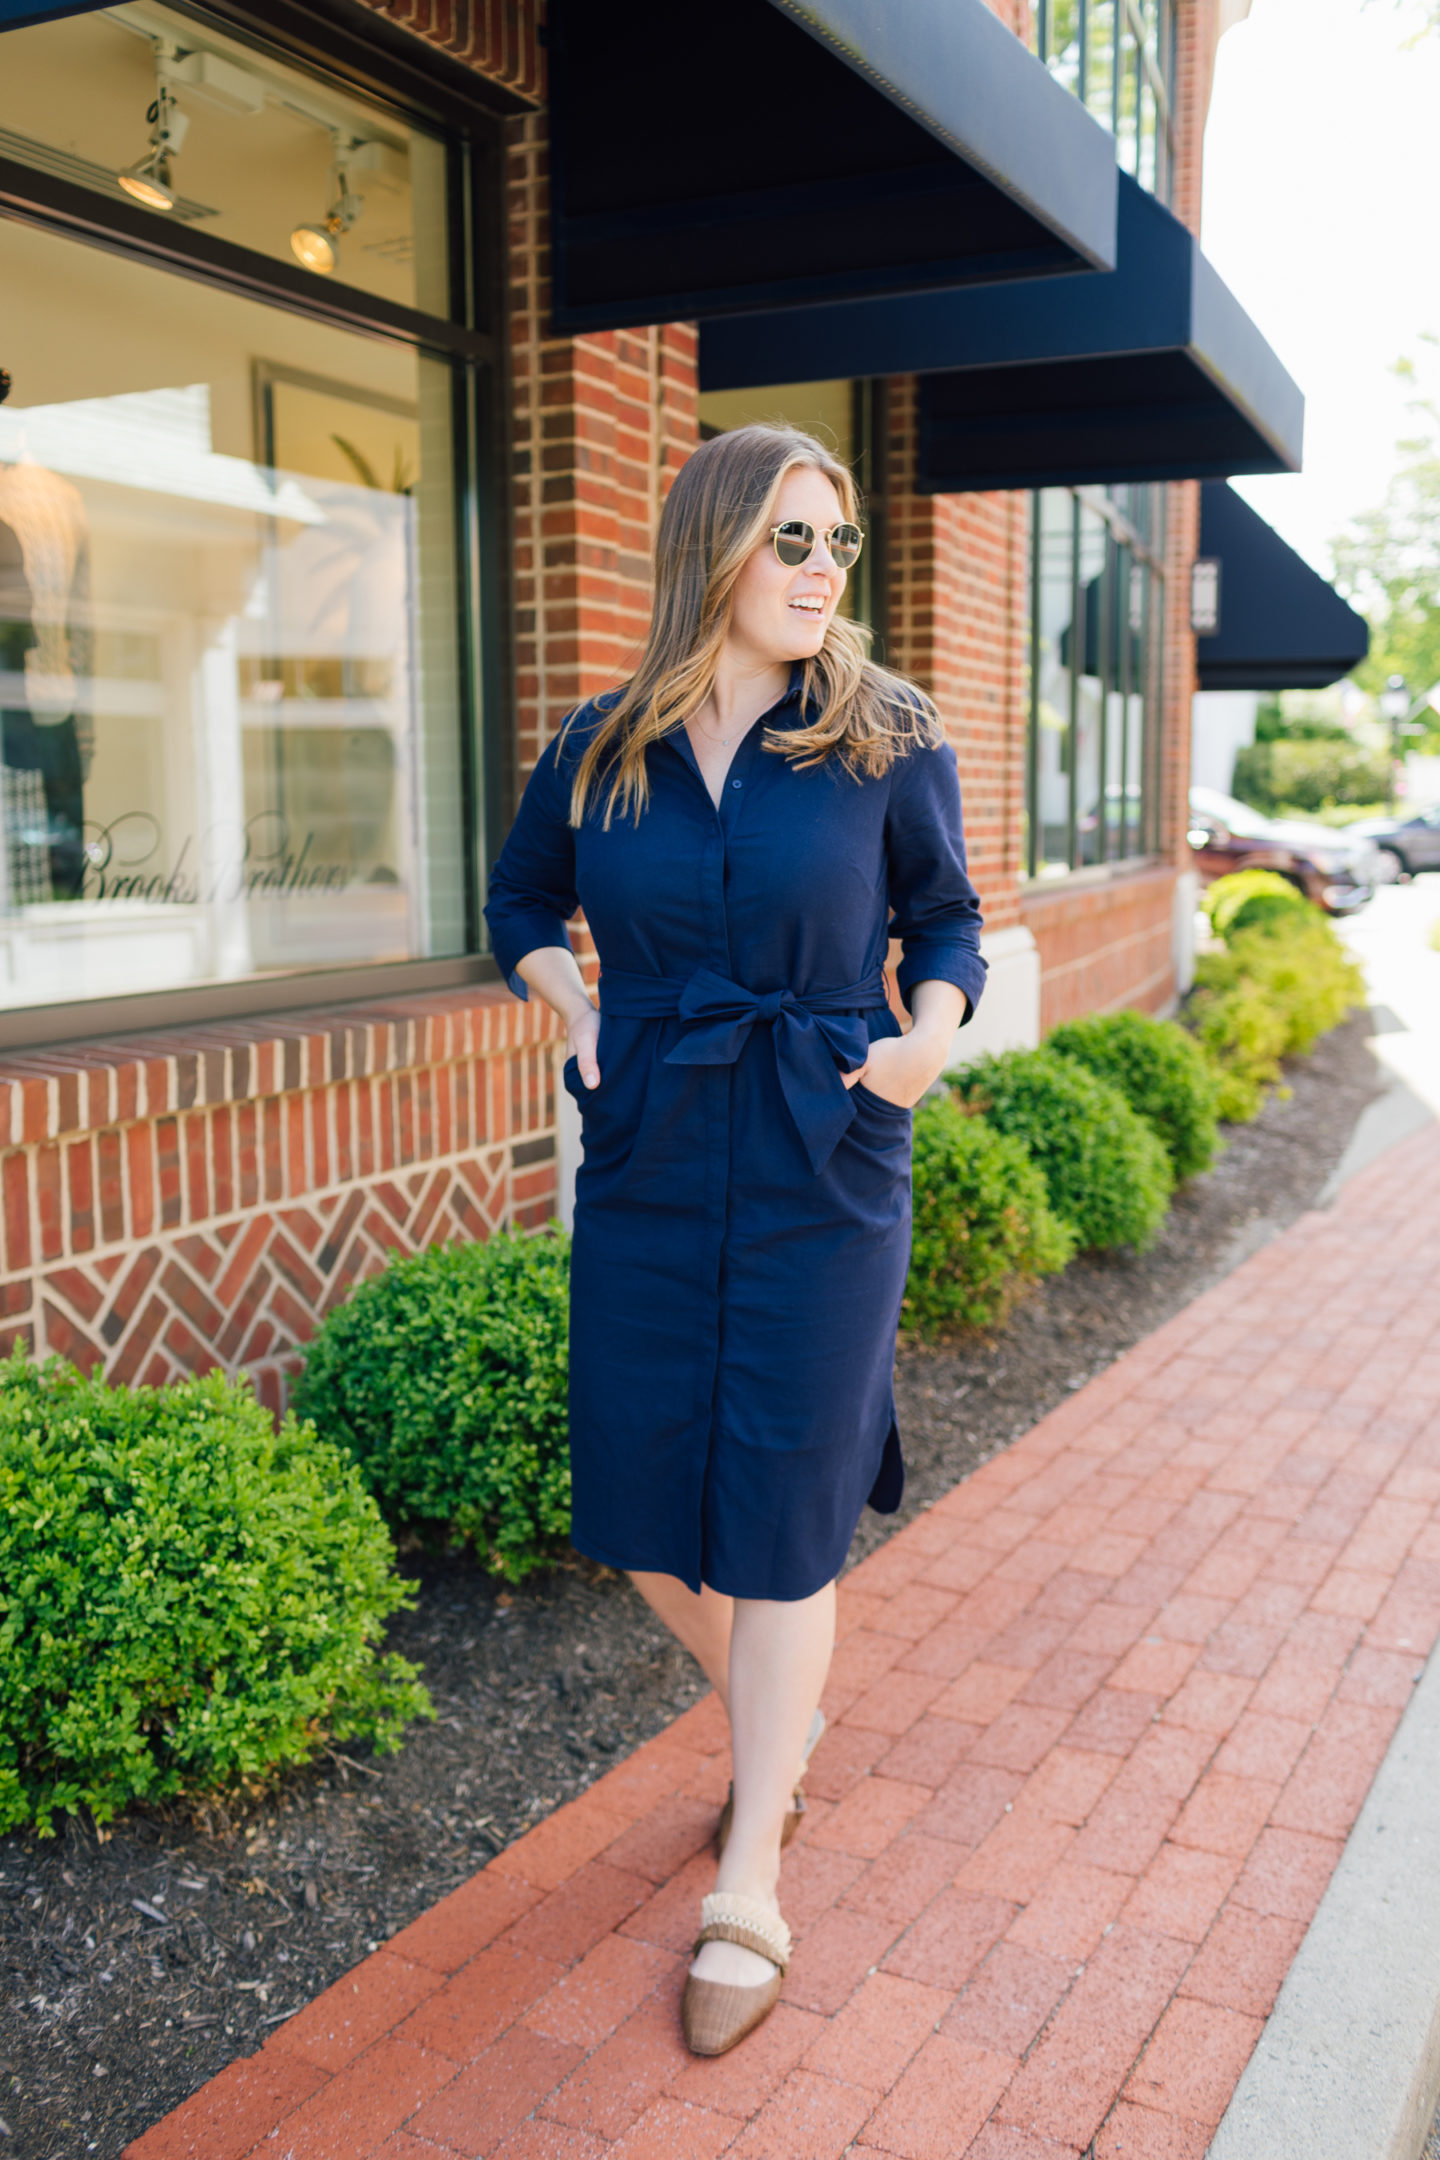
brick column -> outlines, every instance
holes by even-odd
[[[900,377],[886,387],[883,454],[886,570],[886,651],[891,665],[921,683],[937,704],[959,762],[972,873],[983,895],[987,928],[997,930],[1019,922],[1018,892],[1022,868],[1028,654],[1029,497],[1022,493],[923,495],[915,491],[916,379]]]
[[[698,441],[696,409],[696,334],[692,325],[670,325],[560,339],[547,334],[550,302],[546,120],[538,114],[510,124],[509,214],[515,581],[517,767],[523,777],[575,704],[622,680],[632,670],[649,621],[653,545],[660,507],[673,476]]]
[[[369,6],[421,38],[473,66],[477,72],[524,97],[540,99],[545,92],[544,55],[540,40],[541,9],[537,0],[365,0]]]

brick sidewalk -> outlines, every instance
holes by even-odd
[[[1147,1340],[851,1572],[841,1590],[842,1634],[825,1700],[832,1724],[808,1777],[812,1809],[785,1866],[781,1899],[798,1941],[781,2004],[759,2033],[717,2062],[691,2059],[678,2039],[677,2002],[727,1775],[723,1723],[712,1697],[534,1830],[130,2147],[127,2160],[476,2160],[828,2160],[847,2151],[917,2160],[1110,2160],[1201,2160],[1440,1626],[1440,1126],[1402,1145]]]

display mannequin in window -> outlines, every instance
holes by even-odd
[[[84,879],[84,787],[93,747],[93,720],[88,708],[91,645],[89,619],[89,530],[81,492],[70,481],[27,458],[0,465],[0,521],[18,545],[29,610],[28,625],[11,613],[8,643],[17,654],[23,649],[24,697],[6,699],[3,722],[3,758],[7,769],[39,774],[49,832],[49,869],[53,897],[79,897]],[[6,675],[17,672],[6,662]]]

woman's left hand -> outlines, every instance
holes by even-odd
[[[966,995],[950,983],[933,980],[916,985],[912,993],[913,1026],[906,1035],[879,1039],[871,1043],[865,1065],[841,1076],[847,1088],[863,1083],[868,1090],[898,1107],[913,1108],[943,1071],[949,1059],[955,1032],[967,1012]]]

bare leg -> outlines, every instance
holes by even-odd
[[[781,1859],[780,1838],[801,1757],[828,1670],[834,1642],[835,1589],[832,1583],[808,1599],[792,1602],[735,1599],[730,1648],[730,1707],[734,1770],[734,1816],[717,1875],[716,1889],[738,1891],[774,1904]],[[714,1942],[704,1945],[690,1969],[699,1977],[740,1986],[758,1985],[774,1974],[769,1962],[731,1942]]]
[[[632,1571],[629,1578],[656,1614],[698,1662],[728,1710],[730,1691],[729,1669],[734,1601],[704,1586],[697,1596],[677,1578],[661,1573]]]

